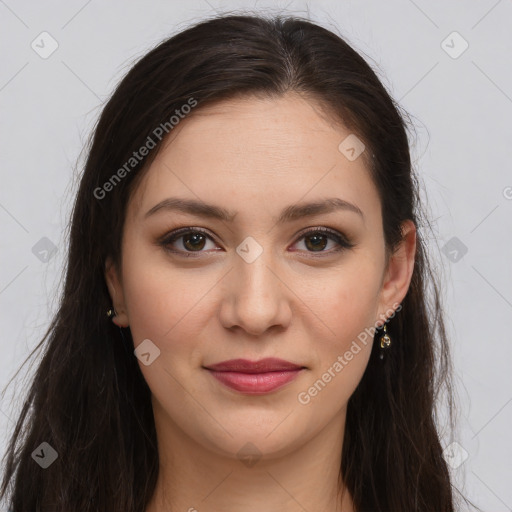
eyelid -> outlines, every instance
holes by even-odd
[[[318,251],[318,256],[315,256],[315,251],[293,251],[296,252],[305,252],[313,257],[322,257],[322,255],[328,255],[353,248],[356,244],[352,242],[345,234],[335,229],[323,226],[307,227],[298,233],[295,240],[292,245],[296,244],[307,235],[320,233],[335,241],[338,245],[337,249],[332,249],[328,251]],[[169,249],[167,246],[183,236],[190,233],[198,232],[203,234],[217,244],[216,237],[207,230],[203,228],[191,226],[187,226],[172,230],[161,237],[157,240],[157,244],[163,246],[165,250],[173,254],[185,255],[188,257],[202,254],[206,251],[186,251]]]
[[[297,238],[295,243],[310,233],[314,234],[319,233],[326,235],[332,235],[333,238],[340,240],[340,245],[349,248],[356,246],[345,234],[335,229],[322,226],[317,226],[319,227],[306,228],[297,235]],[[326,253],[333,252],[331,251],[326,251]]]
[[[170,231],[165,234],[156,241],[159,243],[169,243],[169,241],[174,241],[174,239],[178,238],[183,235],[195,232],[199,232],[203,234],[216,241],[216,237],[209,231],[203,228],[191,226],[185,226],[187,227],[178,228]]]

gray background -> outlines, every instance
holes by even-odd
[[[40,339],[56,307],[66,249],[64,231],[76,185],[80,152],[105,100],[133,61],[162,39],[216,11],[250,9],[281,10],[306,16],[341,34],[367,58],[396,99],[413,117],[418,136],[412,143],[413,156],[427,194],[435,233],[429,243],[445,284],[445,306],[453,350],[460,407],[460,427],[453,444],[446,452],[459,488],[486,512],[512,511],[512,395],[510,326],[512,318],[511,234],[512,230],[512,151],[510,121],[512,114],[512,1],[504,0],[430,2],[417,0],[369,1],[259,2],[204,0],[134,2],[87,0],[37,2],[0,0],[1,51],[0,82],[1,128],[0,245],[0,310],[3,334],[0,338],[0,385],[2,389]],[[27,365],[0,401],[0,448],[2,456],[19,404],[16,398],[27,388]],[[51,49],[52,39],[39,35],[45,31],[59,44],[57,50],[45,59],[39,54]],[[447,446],[454,440],[445,438],[442,445]]]

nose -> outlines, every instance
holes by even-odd
[[[237,255],[234,262],[234,267],[228,274],[225,279],[220,315],[220,319],[223,326],[231,330],[240,329],[253,336],[260,336],[270,329],[285,329],[291,321],[291,302],[293,294],[285,282],[283,271],[279,271],[266,250],[250,263]]]

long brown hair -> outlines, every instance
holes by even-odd
[[[160,43],[133,66],[105,105],[88,146],[88,155],[69,225],[69,246],[64,287],[58,311],[44,337],[28,357],[45,348],[8,446],[1,496],[9,496],[11,511],[81,511],[139,512],[144,510],[154,491],[158,472],[158,455],[150,392],[134,356],[130,330],[116,328],[104,313],[112,305],[104,277],[104,264],[109,255],[119,266],[121,238],[129,196],[162,145],[154,131],[192,99],[198,103],[196,108],[238,96],[261,95],[274,98],[292,90],[315,100],[363,141],[373,157],[367,163],[380,197],[385,241],[390,252],[401,240],[400,222],[411,218],[417,227],[417,248],[413,278],[400,311],[387,327],[394,342],[385,361],[380,360],[375,342],[365,374],[348,404],[340,474],[352,496],[357,511],[454,512],[453,488],[436,427],[436,400],[441,389],[451,398],[449,347],[444,325],[438,280],[427,259],[421,206],[418,182],[411,164],[406,117],[366,62],[342,37],[305,19],[289,16],[225,15],[203,21]],[[58,458],[44,470],[30,456],[45,441],[58,453]],[[146,144],[150,136],[155,144],[147,156],[126,166],[135,151]],[[451,413],[452,400],[446,401]]]

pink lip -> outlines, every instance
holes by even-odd
[[[237,391],[248,394],[264,394],[275,390],[281,387],[295,379],[304,367],[279,359],[271,358],[267,358],[254,362],[242,359],[238,359],[226,361],[206,367],[215,378],[225,385]]]

